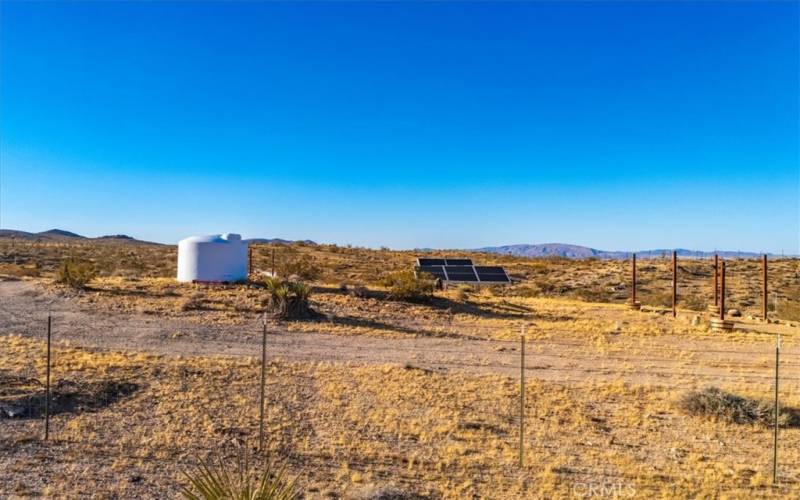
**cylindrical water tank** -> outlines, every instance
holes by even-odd
[[[179,282],[231,282],[246,281],[248,272],[248,244],[242,240],[239,234],[227,234],[189,237],[182,240],[178,243],[178,255],[177,278]]]

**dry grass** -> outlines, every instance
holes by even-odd
[[[659,260],[643,262],[640,272],[645,313],[625,308],[627,271],[621,262],[523,259],[492,255],[471,256],[482,263],[505,265],[520,282],[511,288],[439,291],[427,304],[392,300],[381,281],[386,273],[410,268],[416,253],[296,244],[289,250],[276,246],[276,261],[304,256],[302,261],[321,270],[310,303],[321,319],[287,323],[289,331],[382,337],[390,350],[396,337],[517,340],[521,324],[527,324],[531,355],[536,358],[527,387],[525,468],[518,468],[518,382],[506,376],[390,365],[270,361],[268,375],[268,456],[287,466],[309,498],[351,497],[396,489],[411,498],[525,498],[585,496],[589,487],[639,497],[800,497],[800,429],[791,426],[781,432],[782,485],[770,486],[771,432],[761,424],[736,423],[686,413],[681,398],[705,387],[712,376],[721,390],[758,402],[769,397],[772,335],[741,331],[721,337],[708,331],[704,320],[693,325],[694,310],[704,308],[712,280],[708,261],[681,261],[681,314],[674,320],[663,307],[669,288],[669,262]],[[87,404],[68,406],[53,418],[53,444],[40,443],[41,420],[25,418],[0,422],[0,496],[175,497],[182,481],[181,470],[213,452],[234,453],[232,443],[257,439],[259,364],[253,359],[159,357],[135,353],[94,352],[62,345],[55,352],[54,381],[67,381]],[[136,245],[17,245],[12,256],[0,243],[0,274],[10,279],[35,279],[53,293],[67,294],[76,306],[94,311],[146,314],[205,323],[239,323],[255,319],[269,299],[266,290],[248,285],[212,286],[180,285],[173,280],[175,247]],[[0,336],[0,374],[6,387],[0,397],[33,402],[44,373],[41,343],[12,336]],[[758,262],[732,261],[729,305],[756,315],[760,304]],[[789,321],[800,303],[797,259],[772,262],[771,288],[780,293],[777,316]],[[58,261],[69,255],[93,261],[101,271],[85,292],[74,292],[52,283]],[[785,407],[800,407],[792,371],[798,361],[788,353],[789,374],[782,397]],[[256,270],[269,270],[272,248],[260,245],[255,252]],[[136,391],[104,399],[102,388],[135,383]],[[785,348],[797,349],[798,330],[786,327]],[[586,368],[580,378],[568,377]]]
[[[760,426],[727,424],[684,414],[679,408],[679,393],[669,386],[598,383],[566,384],[528,380],[525,467],[519,469],[517,442],[518,383],[506,377],[434,373],[395,366],[355,366],[271,361],[268,376],[268,447],[271,457],[286,466],[309,497],[355,494],[362,490],[391,484],[407,493],[447,498],[482,497],[486,498],[567,497],[591,485],[624,488],[639,497],[710,497],[797,496],[800,492],[797,473],[800,456],[800,429],[785,429],[782,434],[783,485],[776,489],[768,485],[771,431]],[[72,348],[58,348],[54,356],[54,378],[89,382],[143,380],[138,391],[101,408],[58,414],[53,419],[53,443],[41,444],[41,420],[3,420],[0,443],[7,453],[0,456],[0,470],[5,470],[0,495],[139,496],[174,496],[183,481],[180,471],[216,450],[235,454],[231,441],[256,442],[258,363],[251,359],[193,358],[176,359],[120,353],[94,353]],[[0,370],[6,374],[43,377],[42,344],[15,337],[0,337]],[[785,404],[797,405],[796,395],[790,395]],[[40,481],[47,463],[48,483]]]

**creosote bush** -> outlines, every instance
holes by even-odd
[[[62,261],[56,273],[56,282],[64,284],[76,289],[83,289],[97,274],[95,267],[91,262],[83,261],[70,257]]]
[[[294,319],[305,319],[309,318],[313,315],[313,311],[309,305],[309,301],[312,291],[311,287],[304,283],[300,282],[268,277],[264,279],[263,283],[268,295],[265,305],[267,313],[277,319],[289,320]]]
[[[772,425],[774,421],[774,406],[770,403],[736,395],[715,387],[708,387],[698,391],[693,391],[683,396],[679,402],[680,408],[687,413],[694,415],[711,417],[720,421],[741,424],[755,424]],[[793,411],[781,411],[778,419],[780,425],[797,425],[796,418]]]
[[[435,278],[431,275],[427,273],[415,273],[412,269],[392,272],[384,278],[384,285],[389,288],[389,294],[393,299],[415,302],[423,302],[429,300],[433,295],[435,284]]]

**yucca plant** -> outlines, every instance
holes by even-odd
[[[304,283],[279,279],[272,277],[268,277],[263,281],[268,294],[268,299],[265,305],[268,313],[274,317],[280,319],[304,319],[312,316],[313,312],[309,305],[309,301],[312,291],[311,287]]]
[[[292,500],[299,497],[294,481],[287,478],[285,470],[276,468],[274,462],[269,462],[260,472],[256,471],[249,459],[246,448],[240,447],[234,463],[227,462],[219,456],[215,456],[208,461],[202,461],[194,469],[184,472],[189,484],[182,487],[182,496],[189,500]]]

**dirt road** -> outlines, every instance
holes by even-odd
[[[261,326],[256,316],[246,324],[237,326],[201,324],[145,314],[101,314],[81,309],[72,299],[50,295],[33,283],[25,281],[0,281],[0,334],[13,334],[44,339],[48,310],[53,314],[53,342],[94,349],[132,351],[171,356],[260,356]],[[716,338],[690,341],[669,335],[647,338],[640,348],[615,349],[614,344],[628,340],[623,333],[612,338],[601,348],[565,331],[557,340],[533,341],[527,345],[527,370],[529,377],[551,380],[617,380],[674,384],[691,383],[719,383],[730,381],[759,384],[768,383],[772,376],[771,360],[774,353],[768,338],[762,343],[722,343]],[[519,374],[519,348],[517,342],[448,338],[414,337],[396,339],[311,333],[290,333],[280,326],[269,326],[268,357],[275,359],[381,364],[390,363],[442,372],[458,370],[482,373],[490,372],[515,376]],[[799,388],[800,349],[784,349],[785,383]]]

